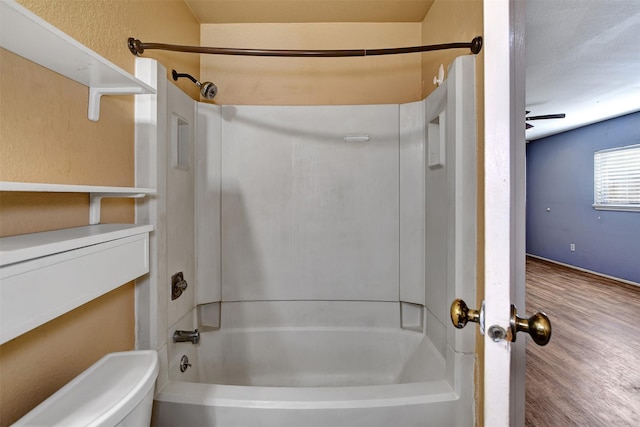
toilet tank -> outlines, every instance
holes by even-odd
[[[158,359],[156,351],[147,350],[112,353],[106,355],[15,423],[14,426],[21,426],[112,427],[116,426],[129,427],[149,426],[151,416],[155,383],[158,372]]]

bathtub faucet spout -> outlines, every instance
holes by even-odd
[[[190,342],[193,344],[198,344],[200,337],[200,333],[196,328],[194,331],[190,331],[176,330],[173,335],[173,342]]]

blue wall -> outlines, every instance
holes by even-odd
[[[615,277],[640,283],[640,212],[598,211],[593,208],[593,153],[598,150],[640,143],[640,113],[631,114],[527,143],[527,220],[526,237],[527,253]],[[574,253],[570,251],[570,243],[577,245]]]

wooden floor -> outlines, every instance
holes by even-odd
[[[640,426],[640,288],[532,258],[527,258],[527,316],[536,311],[545,311],[552,323],[552,339],[546,347],[538,347],[528,338],[527,346],[526,397],[526,426]]]

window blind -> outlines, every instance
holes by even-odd
[[[599,209],[640,210],[640,144],[594,152],[594,208]]]

